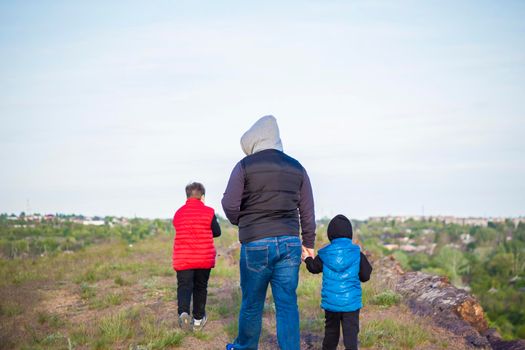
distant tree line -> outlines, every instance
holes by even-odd
[[[34,222],[28,222],[21,220],[8,220],[7,214],[1,214],[0,219],[0,255],[4,258],[12,259],[22,257],[31,257],[63,251],[74,251],[90,245],[111,240],[121,240],[131,244],[147,237],[161,233],[173,234],[173,229],[169,220],[154,219],[156,220],[136,218],[128,220],[126,225],[113,225],[110,217],[102,218],[105,223],[99,226],[86,225],[66,220],[57,220]]]

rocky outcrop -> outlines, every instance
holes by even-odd
[[[456,334],[464,337],[469,344],[479,348],[490,348],[490,344],[486,337],[482,335],[487,331],[488,327],[482,308],[476,300],[468,293],[453,286],[444,278],[419,272],[408,272],[400,276],[397,291],[401,293],[405,298],[411,310],[420,315],[430,316],[437,325],[452,331]]]
[[[502,340],[501,336],[497,332],[497,331],[493,329],[489,329],[487,333],[487,338],[492,346],[493,349],[502,350],[525,350],[525,340],[521,340],[523,339],[508,341]]]
[[[430,317],[436,325],[447,329],[464,338],[466,342],[479,349],[516,350],[525,350],[525,342],[521,340],[513,341],[503,341],[494,329],[489,329],[483,310],[477,299],[466,291],[455,287],[445,277],[435,276],[420,272],[405,272],[393,257],[387,257],[375,262],[374,267],[376,275],[380,275],[388,285],[402,295],[406,303],[414,313]]]

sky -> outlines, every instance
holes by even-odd
[[[222,214],[220,201],[233,166],[244,156],[238,139],[259,118],[270,113],[277,118],[285,153],[299,160],[307,170],[313,186],[317,218],[341,213],[353,218],[390,215],[525,216],[525,1],[390,1],[324,0],[247,2],[243,1],[50,1],[1,1],[0,11],[0,212],[74,213],[169,218],[185,201],[184,185],[192,181],[202,182],[207,188],[206,203]]]

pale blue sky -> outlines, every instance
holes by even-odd
[[[318,217],[342,213],[355,218],[391,214],[421,214],[423,205],[427,214],[506,216],[525,215],[525,2],[519,1],[369,1],[146,1],[0,1],[0,213],[26,210],[28,198],[32,211],[167,217],[184,202],[184,185],[193,180],[203,182],[208,190],[207,202],[221,214],[220,200],[232,167],[243,156],[238,138],[256,120],[267,113],[277,116],[285,151],[303,163],[312,179]]]

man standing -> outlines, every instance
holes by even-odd
[[[263,310],[268,284],[271,285],[276,311],[277,335],[279,346],[282,350],[300,350],[299,323],[299,315],[296,291],[302,250],[310,256],[314,256],[315,228],[314,205],[310,180],[305,170],[300,163],[283,152],[276,119],[272,116],[265,116],[258,120],[241,138],[241,145],[246,157],[236,164],[230,177],[222,202],[223,209],[230,222],[239,227],[239,239],[241,243],[240,270],[242,297],[242,304],[240,309],[238,335],[233,344],[228,344],[227,349],[244,350],[257,350],[261,330]],[[302,229],[302,245],[299,236]]]

